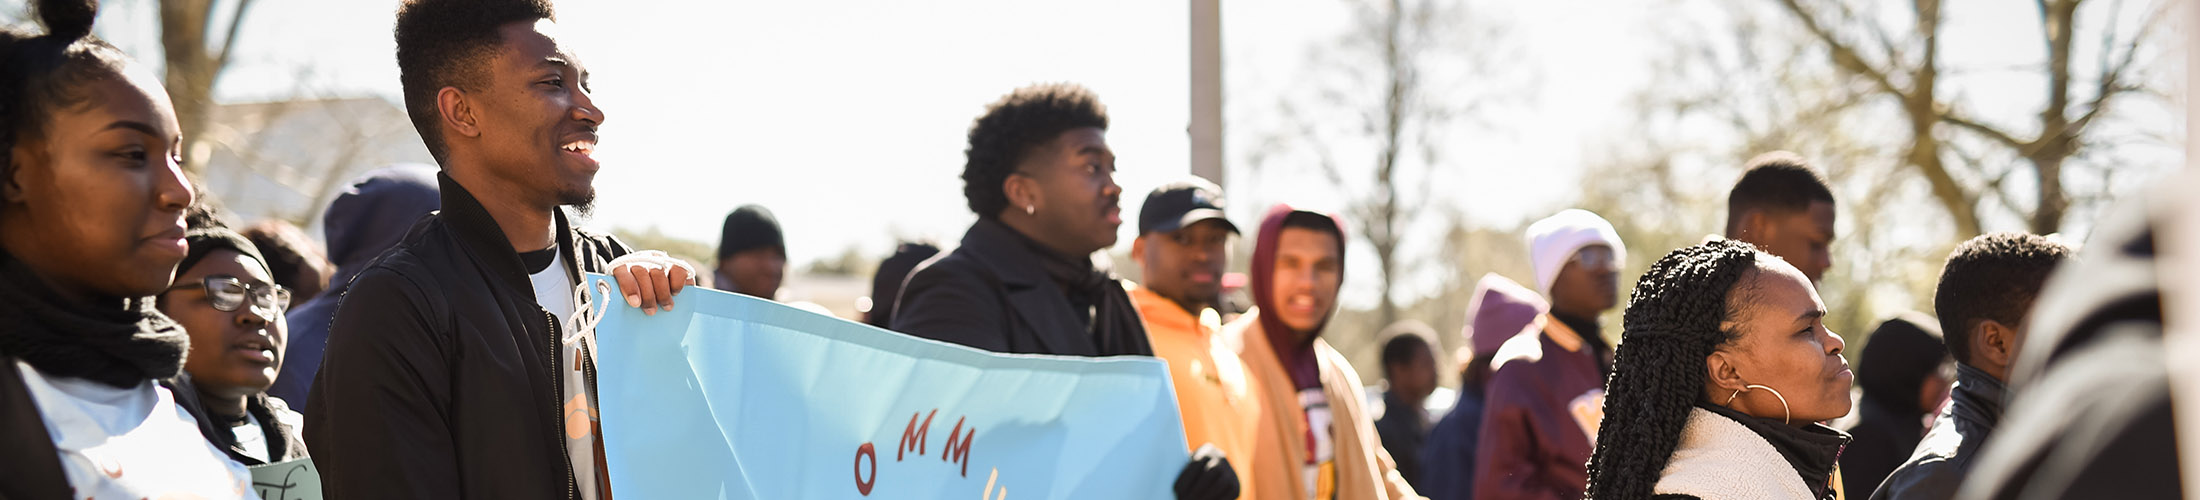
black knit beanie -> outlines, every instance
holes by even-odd
[[[176,276],[180,276],[209,255],[212,251],[220,249],[230,250],[251,258],[263,272],[269,272],[269,276],[273,276],[266,259],[254,244],[239,233],[227,228],[217,226],[190,230],[186,235],[188,250],[186,257],[179,263],[175,270]]]
[[[761,206],[752,204],[739,207],[727,216],[724,222],[717,257],[723,259],[747,250],[763,248],[775,248],[784,252],[783,236],[779,223],[769,210]]]

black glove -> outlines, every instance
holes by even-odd
[[[1182,470],[1174,485],[1174,490],[1178,500],[1234,500],[1240,496],[1240,486],[1238,477],[1220,449],[1209,443],[1203,445],[1191,455],[1191,459]]]

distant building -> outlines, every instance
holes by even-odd
[[[216,108],[205,136],[196,140],[189,159],[205,167],[199,170],[207,194],[242,224],[263,219],[283,219],[298,223],[319,238],[321,210],[349,181],[368,170],[395,163],[435,164],[401,106],[378,97],[285,101],[223,105]]]

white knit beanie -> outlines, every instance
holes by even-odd
[[[1591,245],[1604,244],[1612,248],[1616,262],[1624,263],[1627,257],[1626,248],[1612,225],[1597,214],[1582,209],[1568,209],[1529,225],[1527,232],[1530,257],[1538,289],[1545,297],[1549,297],[1555,280],[1567,261],[1580,249]]]

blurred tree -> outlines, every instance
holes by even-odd
[[[1432,211],[1430,173],[1442,160],[1444,147],[1437,138],[1459,119],[1470,118],[1491,95],[1507,91],[1488,84],[1505,78],[1469,78],[1504,66],[1494,62],[1514,55],[1502,42],[1506,37],[1499,23],[1483,22],[1460,0],[1372,0],[1353,3],[1354,20],[1336,43],[1315,48],[1311,58],[1305,94],[1287,96],[1278,104],[1283,128],[1269,132],[1249,162],[1257,169],[1309,163],[1349,198],[1345,212],[1350,230],[1373,247],[1381,293],[1375,316],[1383,326],[1399,319],[1400,272],[1411,260],[1400,251],[1415,219]],[[1346,123],[1332,119],[1338,116],[1354,117]]]
[[[202,150],[194,147],[201,140],[214,112],[213,90],[218,78],[229,63],[245,20],[254,0],[159,0],[160,34],[165,64],[164,86],[169,93],[184,136],[188,142],[186,153]],[[191,157],[185,166],[193,174],[203,169],[204,158]]]
[[[2116,189],[2131,186],[2101,180],[2077,195],[2053,179],[2074,174],[2060,166],[2083,159],[2104,179],[2116,171],[2138,172],[2174,166],[2110,160],[2121,148],[2082,148],[2087,143],[2123,145],[2149,140],[2145,125],[2101,128],[2113,115],[2109,102],[2140,103],[2151,68],[2138,62],[2151,28],[2120,29],[2107,19],[2157,15],[2158,11],[2124,11],[2119,3],[2095,26],[2078,28],[2118,42],[2104,42],[2101,93],[2078,108],[2049,96],[2038,125],[2047,139],[2014,141],[2044,146],[1996,153],[2013,142],[1986,136],[1988,126],[1963,111],[1974,108],[2016,109],[2033,103],[1961,99],[1946,90],[1959,64],[1941,59],[1933,41],[1939,34],[1939,5],[1927,0],[1909,6],[1923,17],[1917,44],[1899,47],[1877,27],[1862,27],[1860,19],[1883,19],[1870,6],[1782,0],[1760,4],[1675,0],[1673,9],[1708,13],[1665,24],[1665,51],[1653,59],[1653,82],[1635,95],[1638,121],[1584,177],[1584,207],[1611,217],[1634,250],[1627,269],[1636,274],[1665,252],[1722,230],[1725,192],[1750,156],[1777,148],[1799,152],[1828,174],[1840,209],[1834,263],[1818,290],[1833,312],[1826,322],[1857,350],[1877,320],[1905,310],[1931,311],[1930,296],[1945,252],[1995,221],[2021,221],[2030,231],[2060,231],[2067,213],[2079,208],[2097,212]],[[1863,34],[1830,35],[1825,27],[1794,28],[1798,14],[1838,18]],[[2027,195],[2003,187],[2025,172],[2048,176],[2029,196],[2050,201],[2023,207]],[[2079,82],[2067,60],[2021,69],[2042,72],[2042,82]],[[1857,57],[1847,40],[1867,40],[1875,53]],[[2047,14],[2053,22],[2075,22],[2071,11]],[[2085,110],[2077,119],[2046,117],[2070,109]]]
[[[2039,41],[2046,48],[2046,61],[2023,69],[2045,80],[2045,93],[2032,123],[1997,124],[1982,118],[1939,88],[1951,64],[1939,56],[1944,22],[1942,0],[1912,0],[1905,16],[1880,12],[1875,2],[1854,0],[1778,0],[1779,4],[1822,48],[1819,54],[1849,77],[1864,80],[1876,96],[1898,101],[1911,139],[1905,158],[1930,184],[1933,194],[1953,219],[1959,239],[1982,233],[1979,211],[1986,197],[1994,197],[2024,217],[2031,233],[2048,234],[2060,231],[2073,197],[2065,182],[2065,167],[2096,139],[2094,125],[2128,94],[2147,92],[2148,67],[2137,64],[2157,41],[2153,36],[2171,2],[2162,2],[2134,13],[2119,0],[2081,14],[2082,0],[2037,0]],[[2028,168],[1995,168],[1984,162],[1949,157],[1943,125],[1976,135],[2021,157]],[[2092,71],[2075,68],[2081,21],[2096,23],[2088,29],[2098,38]],[[2018,173],[2032,174],[2034,191],[2021,198],[2004,191],[2005,182]],[[2136,29],[2120,29],[2119,22],[2137,21]],[[2084,95],[2075,95],[2075,87],[2089,87]],[[2024,197],[2032,201],[2031,207],[2018,207]]]
[[[805,268],[805,273],[815,275],[850,276],[868,278],[877,272],[878,265],[885,257],[864,252],[859,245],[851,244],[836,255],[824,257],[811,261]]]
[[[653,226],[639,231],[633,228],[614,228],[611,233],[632,248],[663,251],[670,256],[684,260],[705,276],[698,279],[706,279],[715,267],[715,247],[709,243],[685,239],[664,233],[659,227]]]

